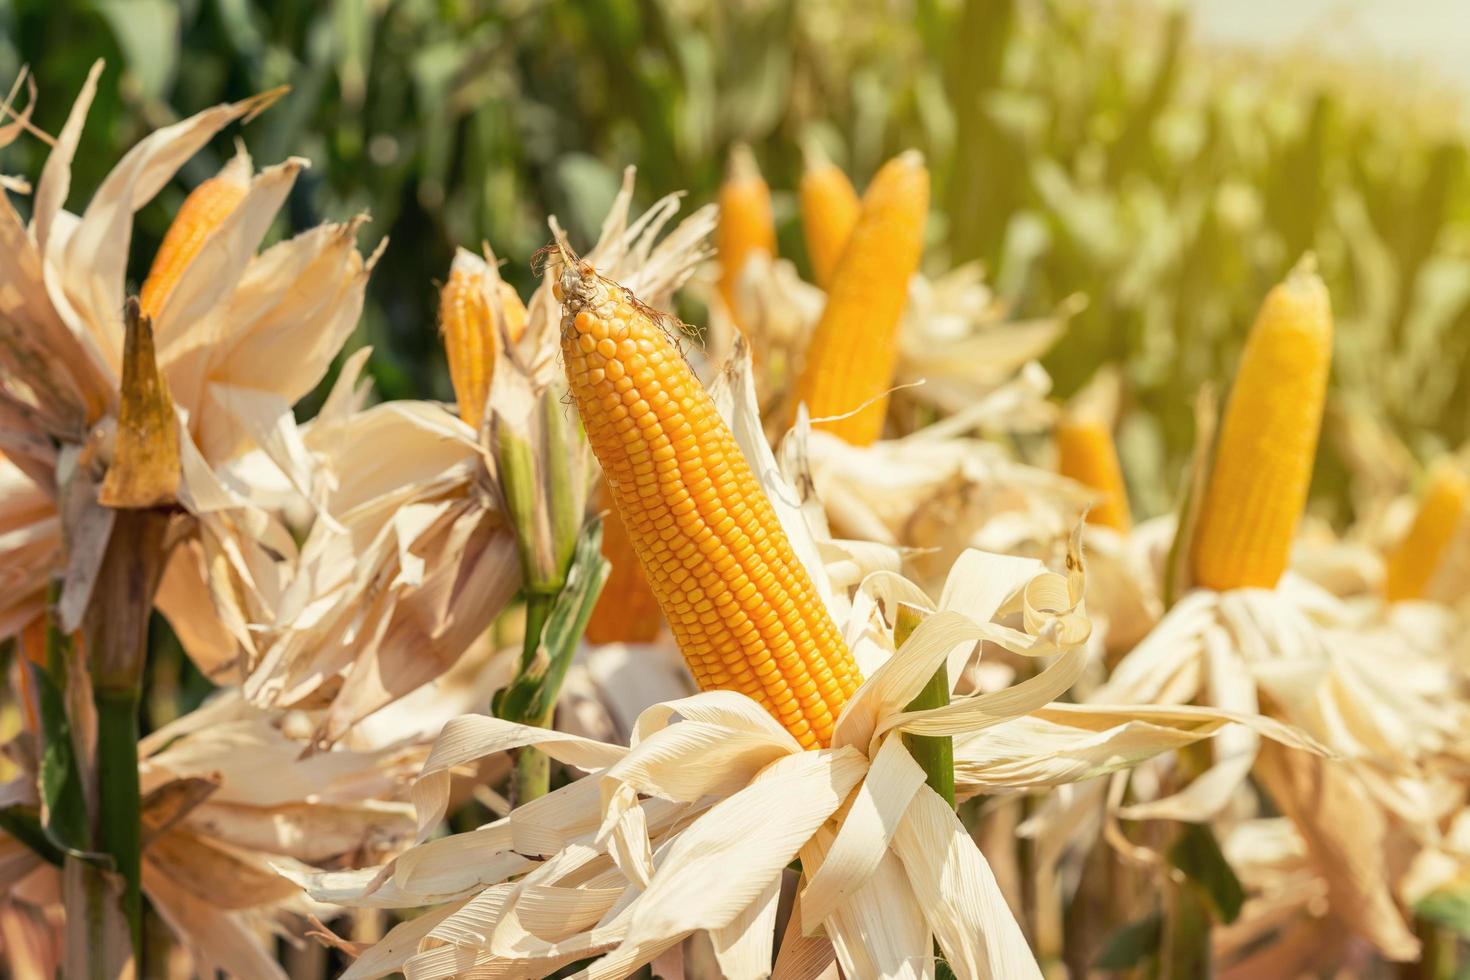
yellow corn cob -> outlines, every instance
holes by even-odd
[[[835,718],[861,681],[856,665],[725,422],[661,325],[623,288],[597,276],[586,263],[570,262],[557,285],[563,306],[562,347],[571,391],[577,403],[590,444],[601,463],[616,508],[641,559],[651,587],[700,688],[740,691],[761,703],[805,747],[829,744]]]
[[[1467,515],[1467,503],[1470,499],[1470,479],[1454,462],[1446,461],[1435,467],[1411,528],[1389,557],[1386,570],[1386,597],[1391,601],[1421,598],[1440,563],[1447,545]]]
[[[602,553],[612,567],[585,631],[587,639],[593,643],[649,643],[657,638],[663,619],[657,600],[649,585],[634,545],[619,515],[615,511],[607,515],[603,527]],[[604,481],[602,489],[602,506],[613,508],[611,491]]]
[[[527,309],[520,297],[512,286],[503,280],[498,280],[497,291],[501,301],[502,310],[506,320],[506,333],[511,343],[515,344],[520,341],[525,331],[527,319]]]
[[[1069,413],[1056,425],[1055,436],[1059,457],[1059,472],[1097,492],[1101,498],[1086,515],[1089,523],[1126,531],[1131,527],[1131,517],[1123,474],[1110,428],[1100,419],[1085,415]]]
[[[910,280],[919,266],[930,182],[921,154],[911,150],[888,162],[878,173],[862,198],[860,215],[834,273],[826,304],[811,340],[796,393],[814,418],[847,416],[816,424],[855,445],[869,445],[880,437],[887,408],[887,394],[897,358],[897,338]]]
[[[819,145],[814,142],[805,147],[805,163],[799,191],[803,231],[816,283],[824,289],[828,288],[842,252],[857,222],[860,210],[860,202],[851,182],[843,171],[829,160]]]
[[[1305,505],[1321,423],[1331,359],[1333,324],[1328,293],[1309,257],[1267,295],[1247,340],[1219,433],[1213,468],[1199,516],[1193,552],[1195,582],[1210,589],[1273,588],[1287,565],[1291,544]]]
[[[143,315],[156,320],[184,271],[200,251],[209,235],[233,212],[248,192],[252,169],[250,157],[241,149],[216,176],[201,183],[187,196],[166,233],[140,291],[140,304]]]
[[[481,423],[492,377],[500,339],[495,323],[497,304],[505,320],[505,331],[512,343],[519,340],[525,329],[526,309],[512,286],[492,274],[486,261],[461,248],[452,262],[449,277],[440,293],[440,326],[460,416],[468,424],[478,430]]]
[[[769,189],[749,148],[738,143],[732,150],[727,176],[719,191],[718,200],[720,212],[716,236],[717,253],[720,269],[719,288],[727,309],[735,316],[735,296],[739,275],[750,257],[759,252],[773,257],[776,253],[776,239]]]

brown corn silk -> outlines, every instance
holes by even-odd
[[[856,664],[725,421],[661,324],[623,288],[596,275],[588,264],[567,262],[558,285],[563,308],[562,346],[570,389],[579,409],[590,445],[600,462],[616,509],[643,564],[650,587],[701,690],[738,690],[762,704],[805,748],[829,745],[836,717],[861,680]]]

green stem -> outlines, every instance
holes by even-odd
[[[1203,980],[1213,975],[1210,946],[1211,918],[1203,896],[1194,885],[1185,882],[1166,884],[1169,905],[1161,959],[1161,980]]]
[[[89,826],[86,799],[77,762],[71,723],[66,711],[66,692],[71,639],[58,628],[55,607],[60,595],[60,579],[51,582],[48,594],[48,610],[45,638],[45,665],[29,664],[37,694],[38,712],[42,736],[41,789],[48,816],[46,830],[51,841],[64,849],[88,850]]]
[[[98,845],[100,850],[112,856],[125,882],[122,909],[128,923],[134,951],[142,949],[141,916],[141,803],[138,763],[138,716],[139,696],[136,690],[115,690],[97,689],[93,694],[97,711],[98,797],[100,817],[98,824]]]
[[[116,933],[120,925],[114,891],[109,886],[109,872],[68,854],[63,869],[63,902],[70,916],[72,909],[77,909],[80,922],[74,931],[68,923],[63,977],[101,980],[137,974],[135,960]]]
[[[536,592],[529,592],[526,597],[526,618],[520,669],[522,673],[530,669],[535,663],[547,619],[555,600],[555,593],[548,594]]]
[[[1397,974],[1404,980],[1440,980],[1456,976],[1457,954],[1456,944],[1448,937],[1440,925],[1423,916],[1416,916],[1413,922],[1414,933],[1422,945],[1421,955],[1417,961],[1398,965]]]
[[[136,973],[141,976],[141,822],[138,765],[138,715],[149,644],[149,625],[156,591],[167,556],[167,533],[171,514],[161,509],[118,509],[104,556],[83,621],[83,633],[92,679],[92,697],[97,715],[94,830],[96,849],[109,857],[121,880],[120,910]],[[122,938],[109,931],[109,941],[118,942]]]
[[[909,752],[925,771],[927,784],[952,807],[956,804],[952,737],[920,735],[905,733],[902,737]],[[907,705],[906,710],[913,711],[942,707],[949,704],[949,683],[946,664],[942,661],[935,673],[912,701]],[[897,613],[894,636],[896,646],[901,648],[922,621],[924,613],[916,607],[900,603]]]
[[[550,759],[536,747],[526,746],[516,752],[514,774],[514,804],[518,807],[549,793]],[[523,675],[535,665],[545,626],[555,600],[555,596],[532,592],[526,596],[526,620],[520,671]],[[551,723],[551,712],[546,712],[542,717],[533,719],[510,719],[546,727]]]
[[[550,759],[545,753],[536,748],[528,746],[518,750],[515,761],[514,780],[514,805],[520,806],[544,796],[549,792],[550,772]]]

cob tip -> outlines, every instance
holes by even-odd
[[[804,171],[808,173],[818,172],[835,165],[819,140],[814,137],[809,137],[803,141],[801,146]]]
[[[752,181],[759,181],[763,179],[759,166],[751,149],[748,144],[741,142],[735,144],[730,148],[727,170],[727,181],[731,183],[742,183]]]
[[[1314,251],[1308,250],[1302,254],[1298,261],[1288,274],[1286,281],[1290,284],[1297,286],[1318,278],[1318,261]]]
[[[480,272],[485,266],[484,261],[478,256],[463,247],[456,249],[450,268],[450,275],[461,274],[472,274]]]
[[[911,148],[896,156],[895,161],[909,168],[916,169],[925,167],[926,163],[926,159],[922,151],[916,148]]]
[[[567,313],[573,314],[592,305],[601,288],[600,278],[591,264],[577,257],[562,239],[555,245],[561,260],[561,269],[557,283],[559,300]]]
[[[242,141],[236,140],[236,153],[219,171],[215,178],[227,184],[243,189],[248,189],[253,172],[253,161]]]

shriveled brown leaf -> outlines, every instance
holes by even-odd
[[[175,502],[180,477],[179,436],[173,401],[157,363],[151,319],[143,315],[136,299],[129,299],[125,312],[126,328],[122,368],[120,405],[114,455],[99,493],[99,503],[112,508],[140,508],[162,506]]]

